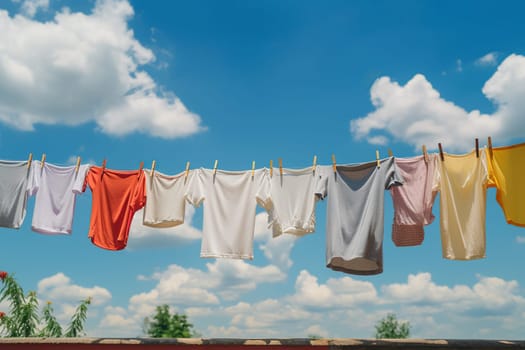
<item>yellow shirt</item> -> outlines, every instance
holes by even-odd
[[[443,257],[447,259],[466,260],[485,258],[485,225],[486,191],[488,184],[488,172],[486,162],[486,156],[484,150],[480,148],[480,155],[478,159],[474,151],[464,155],[453,155],[444,153],[444,161],[438,160],[437,170],[434,177],[434,190],[440,190],[440,221],[442,248]]]
[[[507,223],[519,226],[525,226],[525,183],[524,179],[525,169],[525,143],[510,146],[493,148],[492,157],[488,156],[490,186],[497,188],[496,198],[503,210]]]

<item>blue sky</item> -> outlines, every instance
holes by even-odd
[[[400,158],[419,154],[423,143],[433,152],[440,141],[449,153],[469,152],[478,136],[482,145],[490,134],[496,146],[524,142],[525,47],[522,20],[523,4],[470,1],[334,1],[328,2],[298,1],[174,1],[168,2],[132,1],[0,0],[0,158],[23,161],[31,151],[37,159],[45,152],[49,163],[70,165],[78,155],[86,162],[100,164],[105,157],[109,168],[129,170],[156,160],[159,172],[178,174],[189,160],[192,167],[212,167],[216,158],[221,169],[250,169],[253,159],[260,168],[281,157],[286,168],[309,167],[315,154],[320,164],[329,164],[333,152],[339,164],[373,160],[377,148],[384,157],[389,147]],[[61,321],[67,321],[79,299],[93,296],[86,332],[91,336],[142,336],[142,321],[161,302],[186,315],[204,337],[305,337],[310,334],[332,337],[372,337],[375,323],[390,311],[411,322],[413,337],[480,338],[522,338],[525,321],[525,276],[520,268],[525,254],[525,230],[506,224],[492,188],[487,194],[487,258],[475,261],[448,261],[441,257],[438,204],[434,209],[436,221],[427,228],[423,246],[397,249],[391,241],[392,204],[387,193],[385,216],[384,273],[376,276],[352,276],[326,269],[324,255],[325,202],[317,205],[317,232],[299,239],[288,236],[271,239],[261,208],[257,220],[253,261],[199,259],[203,209],[187,207],[186,224],[175,229],[151,230],[134,221],[127,250],[116,252],[99,249],[87,240],[91,202],[90,190],[78,198],[72,236],[46,236],[30,231],[34,198],[29,201],[27,217],[21,230],[0,229],[0,269],[13,272],[26,290],[37,290],[42,301],[51,300]]]

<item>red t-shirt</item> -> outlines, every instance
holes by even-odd
[[[88,173],[84,185],[84,191],[87,184],[92,192],[92,209],[90,223],[90,227],[88,236],[94,245],[109,250],[120,250],[125,248],[128,240],[130,226],[134,213],[145,205],[145,179],[143,171],[119,171],[111,170],[106,168],[102,174],[102,167],[93,166]]]

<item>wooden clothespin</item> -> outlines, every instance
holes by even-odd
[[[107,162],[106,159],[104,159],[102,165],[102,169],[100,177],[101,180],[101,182],[105,171]]]
[[[380,151],[376,150],[376,160],[377,168],[380,168],[380,165],[379,152]]]
[[[141,161],[139,166],[138,175],[137,175],[140,179],[140,176],[144,166],[144,162],[142,161]]]
[[[441,161],[444,161],[444,157],[442,145],[441,143],[438,143],[439,152]]]
[[[190,163],[191,162],[187,161],[185,169],[185,180],[186,180],[189,174],[190,167]]]
[[[491,159],[493,156],[493,150],[491,137],[489,135],[487,142],[488,140],[489,155]]]
[[[270,177],[273,177],[273,160],[270,160]]]
[[[150,174],[150,177],[153,178],[156,164],[156,162],[154,159],[152,162]]]
[[[278,160],[279,166],[279,168],[280,176],[284,175],[283,174],[282,159],[283,158],[279,158]]]
[[[336,159],[335,154],[332,154],[332,166],[334,174],[336,174],[337,170],[336,165]]]
[[[75,173],[78,173],[81,160],[81,157],[79,156],[78,155],[75,167]]]
[[[475,143],[476,157],[479,158],[479,142],[478,138],[475,138]]]
[[[315,174],[315,172],[317,164],[317,156],[315,155],[314,154],[312,169],[313,174]]]
[[[28,170],[31,166],[31,165],[33,157],[32,153],[29,153],[28,162]]]
[[[388,155],[389,157],[393,157],[393,153],[391,149],[389,147],[388,151]]]
[[[255,172],[255,163],[256,165],[255,161],[252,161],[252,171],[251,175],[252,179],[253,180]]]
[[[218,164],[218,160],[215,160],[214,166],[213,169],[213,174],[215,177],[216,173]]]
[[[41,168],[43,168],[45,163],[46,158],[46,154],[44,152],[42,155],[41,164]]]
[[[426,145],[422,145],[422,151],[425,163],[428,163],[428,155]]]

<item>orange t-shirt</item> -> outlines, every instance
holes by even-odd
[[[119,171],[111,170],[106,168],[102,174],[102,167],[93,166],[87,174],[84,185],[84,191],[87,184],[92,192],[92,209],[90,221],[90,227],[88,236],[94,245],[109,250],[120,250],[125,248],[128,240],[130,226],[134,213],[145,205],[145,179],[143,171]]]

